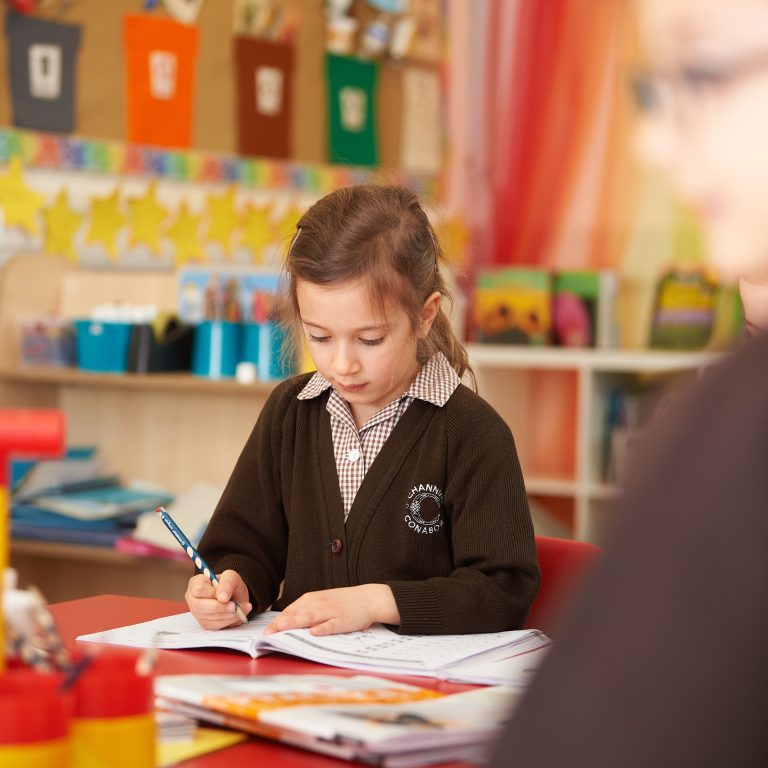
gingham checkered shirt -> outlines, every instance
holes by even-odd
[[[461,379],[442,353],[437,353],[423,366],[406,391],[375,414],[358,430],[349,405],[334,388],[329,396],[326,408],[330,415],[333,446],[344,510],[345,522],[366,473],[399,420],[416,397],[440,407],[444,406],[459,384]],[[320,373],[316,373],[297,396],[301,400],[317,397],[332,385]]]

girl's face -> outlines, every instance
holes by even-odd
[[[638,79],[645,115],[641,123],[640,147],[646,158],[667,170],[683,197],[700,213],[715,266],[729,276],[758,281],[768,280],[768,0],[638,0],[644,43],[649,59],[648,70]]]
[[[349,404],[358,427],[406,390],[419,370],[416,348],[417,336],[404,309],[394,300],[386,299],[381,312],[373,307],[368,284],[363,280],[338,285],[322,286],[299,279],[296,288],[301,322],[308,342],[309,351],[317,369],[334,387]],[[421,336],[427,334],[439,306],[439,294],[435,294],[426,301],[418,331]]]

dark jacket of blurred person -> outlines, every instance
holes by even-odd
[[[491,768],[519,768],[733,768],[737,766],[768,766],[768,335],[761,336],[709,370],[687,395],[679,399],[619,504],[617,526],[594,573],[555,636],[555,645],[495,750]]]

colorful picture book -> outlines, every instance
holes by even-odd
[[[514,344],[541,346],[550,343],[551,325],[551,276],[545,269],[507,268],[479,273],[476,280],[474,302],[474,321],[478,341],[485,343]]]
[[[450,695],[370,676],[300,675],[241,676],[223,675],[172,675],[158,677],[154,683],[158,707],[346,760],[357,760],[395,768],[450,761],[480,758],[508,718],[519,694],[511,688],[497,687]]]
[[[249,269],[232,266],[227,268],[207,267],[189,267],[178,270],[178,315],[183,322],[195,324],[205,321],[221,320],[231,322],[266,323],[274,318],[280,281],[279,271]]]
[[[553,277],[553,343],[558,346],[569,347],[588,347],[611,348],[619,345],[616,311],[617,278],[615,272],[587,270],[558,271]]]
[[[650,339],[650,347],[658,349],[699,349],[707,347],[715,327],[719,285],[704,270],[694,269],[673,269],[666,272],[660,277],[656,290]]]
[[[367,630],[328,636],[314,636],[306,629],[288,630],[264,636],[263,631],[279,613],[268,611],[255,617],[247,624],[220,630],[202,629],[190,612],[78,637],[79,641],[164,649],[205,648],[227,648],[247,653],[254,658],[271,652],[281,652],[319,663],[367,672],[423,676],[441,679],[455,679],[462,674],[463,665],[508,658],[548,645],[550,640],[538,630],[525,630],[478,634],[418,636],[398,634],[381,625],[374,625]]]

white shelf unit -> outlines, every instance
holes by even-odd
[[[529,496],[569,513],[574,538],[600,543],[610,522],[610,507],[620,490],[604,480],[605,410],[610,392],[615,388],[624,389],[644,380],[678,380],[719,359],[715,352],[679,352],[665,351],[539,348],[473,344],[468,349],[471,364],[476,374],[479,392],[506,420],[514,434]]]

